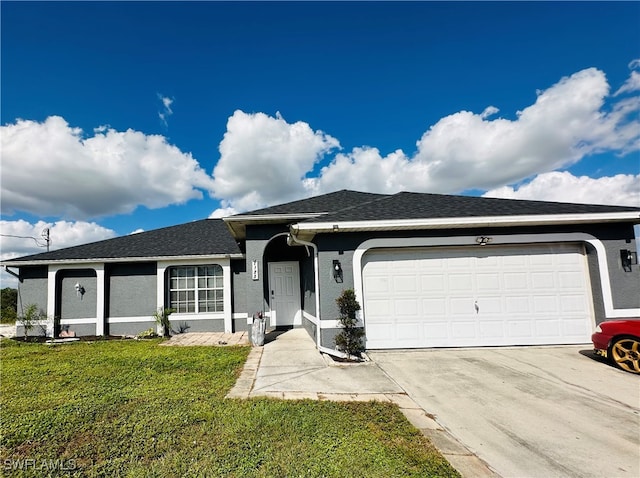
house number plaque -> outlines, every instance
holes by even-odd
[[[253,260],[252,263],[252,280],[256,281],[257,280],[259,279],[259,273],[258,262],[257,260]]]

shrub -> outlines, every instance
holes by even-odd
[[[30,304],[26,306],[26,307],[22,316],[19,318],[23,326],[24,330],[24,338],[26,342],[28,339],[28,335],[29,331],[33,329],[39,321],[45,317],[44,313],[40,310],[36,304]]]
[[[343,329],[335,338],[335,342],[338,349],[346,353],[349,358],[359,355],[364,349],[362,338],[364,335],[364,331],[361,327],[357,327],[357,312],[361,308],[357,300],[353,289],[346,289],[336,300],[340,314],[338,320]]]
[[[171,329],[171,325],[169,317],[175,310],[170,308],[160,308],[152,315],[157,323],[162,326],[163,330],[163,337],[170,337]]]

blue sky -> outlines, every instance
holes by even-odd
[[[42,251],[33,240],[10,238],[5,235],[38,236],[44,227],[50,227],[54,248],[215,216],[220,216],[343,188],[389,193],[405,190],[581,202],[640,205],[640,102],[640,3],[636,2],[497,2],[323,3],[123,2],[1,2],[2,256],[6,258]]]

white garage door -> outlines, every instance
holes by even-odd
[[[493,246],[466,248],[395,249],[372,250],[365,254],[363,263],[364,311],[367,349],[466,346],[566,344],[589,343],[593,323],[589,281],[582,246],[570,244],[553,245]]]

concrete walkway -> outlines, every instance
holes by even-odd
[[[463,477],[494,477],[498,476],[482,461],[448,433],[428,414],[394,381],[374,362],[351,364],[335,362],[329,357],[318,352],[313,341],[304,329],[294,329],[283,332],[272,332],[267,335],[264,347],[253,347],[246,362],[241,375],[227,397],[243,399],[254,397],[266,397],[295,400],[304,399],[340,401],[382,401],[395,403],[408,420],[425,435]]]
[[[193,333],[183,333],[172,336],[171,339],[160,344],[163,346],[223,346],[250,345],[248,332],[244,331],[242,332],[229,333],[219,332]]]
[[[13,337],[16,335],[16,328],[15,324],[9,325],[11,324],[4,324],[0,325],[0,336],[8,338]]]

